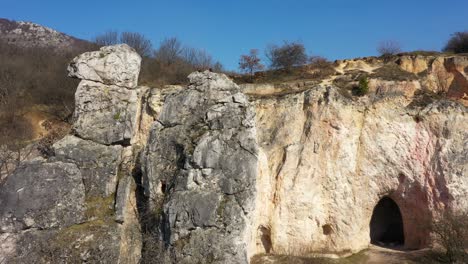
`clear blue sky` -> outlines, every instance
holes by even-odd
[[[336,59],[375,55],[375,47],[381,40],[392,39],[400,42],[404,50],[426,49],[439,51],[451,34],[456,31],[468,30],[468,0],[323,0],[319,1],[291,0],[233,0],[229,1],[217,0],[184,1],[178,0],[162,1],[82,0],[78,1],[56,0],[0,0],[0,17],[17,20],[32,21],[83,39],[89,39],[105,30],[136,31],[143,33],[156,45],[165,37],[177,36],[185,43],[194,47],[203,48],[230,69],[236,69],[239,56],[246,53],[252,48],[264,49],[268,44],[280,43],[284,40],[298,40],[304,43],[309,53],[324,56],[332,60]]]

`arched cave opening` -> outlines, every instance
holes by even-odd
[[[404,237],[404,229],[402,216],[399,208],[395,201],[388,197],[383,197],[377,204],[374,208],[370,224],[370,233],[371,243],[382,246],[388,246],[392,247],[404,245],[405,238]]]

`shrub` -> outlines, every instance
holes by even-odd
[[[222,64],[214,61],[211,55],[201,49],[184,46],[181,41],[176,38],[169,38],[162,41],[159,47],[153,52],[154,56],[150,57],[143,57],[140,79],[141,84],[153,85],[176,84],[183,84],[187,82],[187,76],[192,72],[198,70],[206,70],[210,69],[216,72],[222,72]]]
[[[443,49],[444,52],[463,53],[468,53],[468,31],[465,31],[461,32],[455,32],[452,36],[448,41],[446,45]]]
[[[401,53],[401,45],[396,41],[390,40],[386,40],[388,41],[384,41],[380,42],[377,48],[378,53],[382,56],[385,57],[389,57],[396,54]]]
[[[369,82],[367,77],[362,77],[359,79],[359,83],[358,85],[354,90],[354,94],[358,96],[362,96],[367,94],[369,90]]]
[[[289,43],[285,41],[285,43],[281,46],[273,45],[267,48],[266,55],[269,60],[270,60],[272,68],[283,68],[289,70],[294,66],[304,65],[307,61],[307,57],[305,48],[302,43],[294,42]]]
[[[466,212],[455,213],[451,211],[447,210],[440,219],[434,222],[432,226],[432,230],[435,236],[435,241],[444,251],[444,256],[440,260],[451,263],[468,263],[468,255],[466,251],[468,247],[468,213]]]
[[[309,58],[310,68],[315,71],[314,73],[314,77],[317,78],[324,78],[329,76],[335,73],[335,70],[333,66],[332,62],[328,61],[326,58],[318,56],[312,56]]]
[[[264,68],[263,64],[260,63],[260,59],[258,56],[258,50],[256,49],[251,49],[249,54],[247,55],[241,55],[239,63],[239,67],[242,71],[247,72],[251,75],[256,71],[262,70]]]

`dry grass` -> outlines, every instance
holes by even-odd
[[[365,253],[365,250],[348,257],[335,259],[334,258],[316,257],[303,257],[288,255],[283,255],[263,254],[257,255],[251,258],[251,264],[264,264],[268,263],[275,264],[292,264],[290,263],[299,264],[357,264],[364,263],[368,258]]]

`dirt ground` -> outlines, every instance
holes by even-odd
[[[419,264],[440,263],[431,257],[430,251],[426,249],[420,250],[409,251],[389,249],[371,245],[368,249],[360,252],[349,257],[336,259],[315,257],[311,258],[280,255],[275,255],[267,254],[254,256],[251,260],[251,264],[332,264]]]

